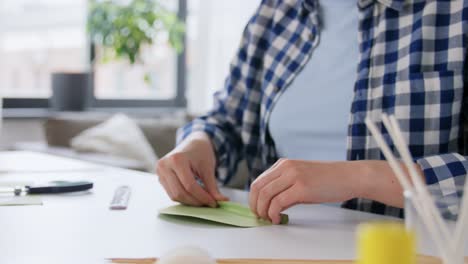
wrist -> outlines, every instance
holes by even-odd
[[[378,168],[376,168],[376,164],[371,161],[349,161],[344,163],[344,174],[347,175],[347,181],[349,185],[350,189],[353,194],[353,198],[368,198],[372,195],[370,193],[372,190],[372,178],[375,179],[375,175],[378,174]]]
[[[387,161],[377,160],[363,160],[353,162],[354,170],[352,170],[351,177],[353,181],[352,187],[355,192],[357,198],[362,198],[377,201],[395,207],[403,207],[403,190],[399,182],[395,176]]]
[[[185,151],[199,155],[203,156],[205,160],[206,159],[211,161],[215,164],[216,158],[216,150],[214,145],[210,137],[207,133],[200,131],[196,131],[189,135],[178,147],[180,150]]]
[[[209,136],[205,132],[199,131],[197,131],[192,133],[177,145],[176,149],[183,149],[193,144],[197,144],[202,143],[200,144],[209,145],[213,149],[213,145]]]
[[[197,131],[192,133],[186,138],[189,140],[204,140],[212,142],[211,141],[210,136],[205,132],[201,131]]]

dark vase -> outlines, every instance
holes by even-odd
[[[52,74],[52,85],[51,108],[56,111],[82,111],[87,108],[93,85],[93,73],[79,73],[57,72]]]

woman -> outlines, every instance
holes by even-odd
[[[295,204],[306,203],[343,202],[343,207],[389,215],[402,216],[403,199],[402,189],[363,123],[366,115],[379,124],[381,113],[395,114],[398,119],[415,160],[415,166],[428,184],[439,186],[444,195],[452,194],[457,185],[463,184],[468,166],[468,160],[458,152],[463,95],[468,13],[468,1],[416,0],[323,0],[319,2],[314,0],[263,0],[244,31],[240,47],[233,61],[224,88],[215,95],[215,105],[212,111],[188,124],[179,131],[178,146],[158,163],[157,172],[162,185],[173,200],[196,206],[216,206],[216,201],[227,200],[217,189],[215,174],[224,184],[230,181],[240,159],[246,159],[250,172],[250,207],[259,217],[279,223],[279,213]],[[347,161],[320,161],[321,153],[316,152],[320,145],[333,153],[340,153],[340,143],[344,151],[347,139]],[[347,135],[338,135],[327,140],[332,131],[341,131],[338,124],[347,125]],[[343,114],[349,117],[347,122],[343,120]]]

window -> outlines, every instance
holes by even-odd
[[[117,61],[102,63],[96,63],[95,68],[95,91],[94,91],[96,99],[132,99],[136,100],[149,99],[174,99],[176,96],[176,89],[174,89],[176,82],[176,53],[167,43],[161,43],[145,49],[143,53],[144,64],[131,65],[127,62]],[[98,57],[101,52],[98,47],[97,51]]]
[[[154,45],[142,48],[142,63],[131,65],[125,61],[114,61],[103,63],[97,63],[95,66],[95,95],[97,99],[173,99],[177,96],[175,87],[177,75],[177,53],[169,44],[167,32],[158,32]],[[178,2],[173,0],[158,0],[159,3],[171,11],[177,12],[178,8]],[[98,47],[96,51],[97,57],[104,57],[103,51]]]
[[[48,106],[48,99],[51,95],[51,72],[80,72],[94,70],[94,95],[89,104],[93,107],[127,107],[140,106],[144,107],[163,106],[185,106],[185,52],[178,54],[169,47],[162,34],[154,46],[146,48],[143,53],[144,66],[113,61],[106,63],[97,62],[91,66],[91,54],[100,55],[100,47],[92,48],[86,30],[86,22],[88,6],[88,0],[1,0],[0,5],[0,82],[0,93],[4,98],[4,108],[44,108]],[[162,0],[163,4],[170,9],[178,12],[179,16],[183,21],[185,15],[185,0]]]
[[[1,0],[0,5],[0,57],[0,85],[4,98],[47,98],[51,95],[50,73],[54,71],[82,71],[89,65],[86,59],[87,49],[87,43],[85,31],[86,7],[86,0]]]

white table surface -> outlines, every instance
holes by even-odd
[[[0,182],[21,180],[40,182],[52,180],[90,180],[96,183],[92,192],[76,194],[43,196],[43,206],[26,206],[0,207],[0,263],[44,263],[105,263],[105,259],[115,257],[124,258],[159,257],[170,249],[185,245],[201,247],[217,258],[271,258],[294,259],[355,259],[355,231],[358,224],[366,221],[389,218],[322,205],[300,205],[286,211],[291,219],[289,225],[264,227],[245,229],[183,220],[158,216],[157,210],[173,204],[166,195],[154,175],[90,164],[89,169],[81,162],[75,166],[81,170],[67,171],[61,164],[66,164],[70,169],[75,167],[69,162],[46,154],[17,153],[0,153],[0,167],[6,156],[25,157],[20,163],[23,168],[20,173],[0,172]],[[110,211],[108,207],[114,191],[119,185],[129,185],[133,189],[128,209],[124,211]],[[246,203],[248,196],[247,192],[224,189],[222,191],[234,201]],[[27,167],[33,171],[37,163],[41,163],[41,172],[28,172]],[[430,253],[432,247],[426,246],[423,253]],[[44,164],[53,164],[48,173]]]

